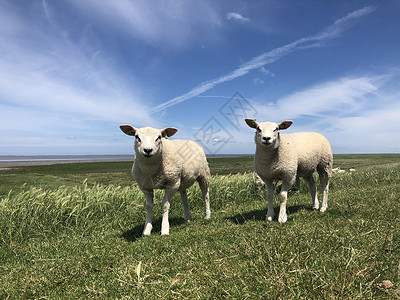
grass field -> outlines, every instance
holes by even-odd
[[[300,192],[290,194],[288,200],[289,223],[265,222],[266,202],[263,191],[253,182],[251,157],[209,159],[213,177],[210,193],[212,215],[210,220],[203,220],[203,207],[198,186],[191,187],[188,194],[193,218],[191,224],[184,224],[182,206],[178,197],[174,198],[170,212],[171,236],[160,237],[161,207],[161,191],[156,193],[153,235],[145,238],[140,237],[145,217],[144,197],[130,177],[131,162],[105,163],[86,163],[28,167],[0,171],[0,299],[74,299],[78,298],[147,299],[206,299],[210,298],[249,299],[395,299],[400,297],[400,154],[387,155],[336,155],[334,165],[346,169],[353,167],[358,171],[352,173],[334,174],[331,183],[328,211],[323,214],[311,210],[311,201],[306,184],[302,180]],[[394,286],[384,285],[388,279]],[[280,206],[276,200],[275,211]]]

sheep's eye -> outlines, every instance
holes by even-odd
[[[139,142],[141,142],[141,140],[138,135],[135,135],[136,140]]]
[[[156,141],[162,140],[161,139],[161,135],[157,137]]]
[[[257,132],[259,132],[260,134],[261,130],[259,127],[258,127],[256,128]]]
[[[279,129],[277,126],[273,131],[273,132],[277,132]]]

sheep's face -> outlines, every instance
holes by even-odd
[[[256,132],[255,139],[256,143],[264,147],[271,148],[269,147],[275,148],[278,146],[279,136],[279,125],[275,123],[267,122],[263,122],[265,123],[259,123],[257,127],[256,128]]]
[[[276,123],[268,122],[259,123],[252,119],[245,119],[245,120],[249,127],[256,129],[255,140],[256,144],[266,148],[277,148],[279,144],[279,135],[280,130],[286,129],[292,125],[292,121],[285,121],[281,123],[277,124]]]
[[[135,137],[135,150],[136,154],[146,158],[152,157],[160,152],[162,148],[162,138],[167,138],[171,136],[177,132],[177,129],[173,128],[166,128],[162,130],[157,129],[149,127],[146,127],[137,129],[129,125],[121,125],[120,127],[123,132],[127,134]]]
[[[162,143],[162,136],[161,131],[150,127],[146,127],[137,130],[135,136],[135,149],[136,153],[141,155],[147,158],[151,157],[158,153],[159,153]]]

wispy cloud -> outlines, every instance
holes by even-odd
[[[310,131],[315,131],[323,133],[327,136],[331,143],[334,153],[396,152],[400,151],[400,145],[397,141],[400,130],[400,123],[395,121],[400,113],[400,94],[396,86],[393,91],[393,83],[398,82],[399,78],[398,72],[394,71],[374,76],[361,76],[343,77],[314,85],[297,92],[288,95],[266,105],[264,100],[252,99],[258,110],[257,121],[263,122],[267,121],[278,122],[289,119],[294,120],[294,125],[290,128],[289,132]],[[251,136],[254,132],[247,132],[243,129],[244,135],[236,138],[242,143],[252,141]],[[243,128],[248,129],[243,121]]]
[[[208,39],[217,31],[211,29],[221,26],[221,18],[216,10],[212,1],[192,1],[190,4],[183,0],[171,1],[107,1],[87,0],[83,1],[79,0],[73,0],[70,2],[81,11],[87,13],[87,17],[100,26],[107,24],[109,30],[113,30],[115,34],[122,34],[141,40],[141,41],[154,46],[162,45],[163,48],[178,47],[185,47],[193,38],[200,39],[202,34],[193,35],[193,32],[205,32]]]
[[[87,46],[85,33],[77,40],[72,39],[70,32],[56,23],[48,24],[52,19],[50,7],[47,2],[42,0],[42,15],[16,15],[10,7],[0,5],[0,42],[2,46],[0,50],[0,98],[4,107],[10,107],[9,112],[15,112],[14,107],[21,107],[50,112],[47,116],[49,123],[54,121],[50,116],[56,114],[65,116],[69,114],[76,118],[117,122],[121,120],[128,120],[135,119],[139,122],[145,122],[150,120],[149,110],[140,98],[140,92],[135,92],[135,83],[127,80],[113,69],[112,64],[108,63],[106,58],[95,48]]]
[[[229,20],[233,20],[238,21],[242,23],[244,23],[250,21],[250,19],[245,17],[238,13],[234,12],[231,12],[227,14],[226,18]]]
[[[322,117],[326,120],[350,115],[358,111],[363,108],[369,97],[377,93],[383,81],[380,75],[375,77],[346,77],[331,81],[321,83],[310,87],[277,100],[276,102],[265,105],[258,103],[258,113],[265,119],[259,121],[278,121],[282,118],[289,119],[295,119],[302,116]]]
[[[352,153],[356,152],[361,153],[377,153],[394,152],[398,153],[400,150],[399,136],[400,128],[400,123],[397,121],[400,114],[400,97],[399,93],[390,95],[386,94],[381,96],[379,93],[372,100],[376,103],[374,107],[367,108],[365,107],[355,114],[351,114],[347,116],[335,116],[331,121],[332,127],[328,134],[333,143],[336,153]]]
[[[197,96],[209,90],[222,83],[230,81],[245,75],[251,71],[272,63],[278,60],[282,57],[299,50],[307,48],[313,48],[321,46],[323,42],[335,38],[351,25],[352,21],[359,19],[361,17],[371,13],[376,9],[372,6],[368,6],[353,12],[337,20],[331,25],[327,27],[317,34],[296,40],[296,41],[262,54],[250,60],[231,72],[214,79],[201,83],[185,94],[175,97],[155,107],[151,112],[158,112],[177,104]]]
[[[267,70],[263,65],[259,70],[260,72],[266,76],[276,77],[275,76],[275,74],[269,70]]]

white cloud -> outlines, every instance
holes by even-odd
[[[233,20],[238,21],[242,23],[244,23],[250,21],[250,19],[245,17],[238,13],[232,12],[231,12],[227,14],[226,18],[229,20]]]
[[[266,118],[273,120],[281,118],[290,118],[294,119],[298,117],[306,115],[311,116],[334,115],[338,113],[350,113],[357,110],[361,107],[366,96],[377,91],[380,77],[357,77],[359,78],[344,77],[333,81],[325,82],[287,96],[276,101],[276,104],[271,104],[267,106],[258,106],[259,114]]]
[[[259,71],[266,76],[268,76],[275,77],[276,75],[274,73],[267,69],[263,66],[260,69],[259,67]]]
[[[72,39],[69,31],[57,23],[47,2],[41,2],[43,15],[18,15],[4,3],[0,4],[0,135],[3,143],[2,151],[30,151],[31,147],[36,147],[45,153],[51,149],[59,148],[61,153],[66,142],[72,148],[84,141],[78,137],[84,133],[86,139],[93,135],[105,135],[104,131],[117,130],[119,124],[133,121],[137,124],[158,124],[150,115],[150,109],[144,101],[142,89],[132,76],[128,78],[117,72],[110,59],[93,46],[89,46],[84,32],[79,39]],[[75,141],[66,138],[76,136]]]
[[[157,106],[153,110],[153,112],[157,112],[197,96],[209,90],[222,83],[230,81],[245,75],[251,71],[272,63],[289,54],[302,49],[321,46],[319,44],[335,37],[349,26],[349,22],[354,21],[354,20],[372,12],[375,9],[371,7],[367,7],[353,12],[338,20],[334,23],[315,35],[299,39],[295,41],[262,54],[248,61],[229,73],[208,81],[203,82],[198,85],[185,94],[175,97]]]
[[[260,78],[256,77],[258,78],[253,79],[253,83],[256,85],[263,85],[264,83],[264,81]]]
[[[399,80],[396,75],[387,75],[383,76],[365,77],[346,77],[319,84],[277,100],[274,104],[264,105],[260,103],[254,104],[258,111],[258,121],[272,121],[276,122],[288,119],[295,120],[294,125],[288,130],[292,132],[305,131],[315,131],[323,133],[327,136],[331,143],[334,153],[351,153],[396,152],[400,151],[400,142],[398,138],[400,130],[400,123],[396,121],[400,113],[400,91],[388,92],[386,87]],[[303,120],[303,123],[297,123],[296,119]],[[304,116],[308,121],[304,124]]]
[[[111,28],[128,35],[142,40],[153,45],[161,45],[164,47],[185,47],[187,43],[195,39],[201,39],[202,35],[197,33],[201,32],[207,32],[207,39],[216,32],[214,29],[221,25],[220,17],[212,1],[194,1],[188,2],[183,0],[171,1],[131,1],[123,0],[107,1],[87,0],[83,1],[79,0],[73,0],[71,3],[77,7],[96,23]]]
[[[133,81],[128,82],[113,69],[112,65],[106,63],[97,50],[88,48],[69,39],[64,31],[54,26],[35,26],[29,18],[24,19],[3,8],[0,14],[0,19],[7,20],[0,32],[0,42],[2,46],[0,50],[0,99],[4,105],[12,107],[22,106],[49,112],[66,114],[70,113],[79,115],[83,119],[90,119],[114,121],[134,118],[141,122],[150,120],[149,110],[140,99],[141,93],[134,90],[140,90]],[[44,0],[43,6],[47,19],[49,16],[49,8]],[[4,14],[8,16],[5,19],[1,18]]]

